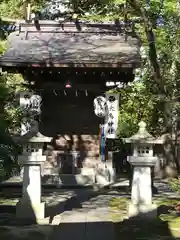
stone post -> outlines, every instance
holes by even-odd
[[[126,143],[131,143],[133,148],[133,156],[128,156],[128,161],[133,167],[132,189],[131,190],[131,201],[128,207],[128,213],[129,217],[136,216],[141,217],[145,216],[150,217],[157,217],[156,205],[152,204],[152,191],[151,168],[156,164],[157,158],[153,154],[153,148],[154,144],[158,144],[161,143],[148,133],[146,129],[146,123],[140,121],[139,126],[139,132],[130,138],[126,139]]]
[[[95,183],[99,184],[100,185],[108,185],[114,183],[116,180],[116,170],[113,165],[113,158],[112,154],[109,154],[108,159],[107,158],[106,162],[98,164],[96,168],[95,169]]]
[[[46,160],[46,156],[43,156],[43,146],[45,142],[50,142],[51,138],[45,137],[39,133],[38,133],[33,137],[27,141],[24,141],[22,154],[18,158],[19,163],[23,165],[24,167],[23,176],[22,197],[18,203],[17,202],[16,210],[16,214],[18,218],[29,219],[34,220],[43,219],[45,216],[45,203],[41,202],[41,164]],[[21,141],[23,141],[22,138]]]
[[[116,170],[114,166],[113,155],[113,151],[108,151],[108,157],[106,161],[106,165],[109,173],[109,181],[110,183],[114,183],[116,180]]]

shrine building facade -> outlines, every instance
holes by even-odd
[[[126,83],[134,80],[134,70],[140,66],[140,57],[139,53],[140,43],[138,38],[131,26],[126,30],[119,24],[111,23],[84,23],[80,22],[60,23],[49,21],[40,21],[37,23],[21,23],[18,31],[10,34],[8,38],[8,49],[0,59],[0,66],[3,71],[22,74],[26,87],[32,92],[41,96],[42,100],[41,105],[41,112],[38,117],[39,131],[42,135],[47,136],[53,140],[45,145],[44,149],[47,159],[43,166],[44,174],[54,174],[59,172],[68,174],[73,172],[67,166],[62,170],[59,166],[59,155],[67,156],[71,152],[78,153],[78,158],[77,169],[90,168],[100,162],[99,145],[99,127],[102,120],[94,114],[93,100],[98,96],[104,96],[105,92],[111,88],[107,87],[107,82],[113,82],[115,87],[120,83]]]

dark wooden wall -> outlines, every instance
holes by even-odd
[[[40,125],[40,131],[43,135],[53,137],[52,143],[47,146],[47,153],[49,156],[48,161],[52,163],[55,167],[57,164],[57,156],[59,153],[74,150],[79,151],[80,153],[81,162],[90,164],[86,162],[91,162],[99,159],[99,125],[101,120],[97,117],[94,113],[93,101],[96,96],[93,92],[88,92],[87,97],[85,91],[78,91],[77,93],[73,90],[66,90],[66,96],[63,90],[55,93],[51,92],[44,92],[42,95],[42,109]]]
[[[65,134],[72,135],[97,135],[99,130],[99,118],[94,114],[93,101],[94,97],[95,97],[92,93],[88,93],[88,96],[85,95],[85,91],[77,92],[77,97],[75,91],[66,91],[64,95],[64,91],[56,93],[57,95],[53,93],[44,93],[42,96],[43,99],[41,108],[42,110],[40,127],[44,135],[49,136],[54,136],[58,134],[65,135]]]

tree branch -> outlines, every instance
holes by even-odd
[[[148,15],[148,14],[147,10],[143,7],[139,0],[127,0],[128,4],[137,12],[139,12],[139,14],[141,17],[143,21],[145,32],[149,47],[149,55],[150,63],[152,67],[153,71],[153,75],[154,79],[158,85],[161,94],[166,94],[166,90],[165,90],[163,81],[161,75],[160,67],[158,62],[156,46],[155,42],[155,38],[153,30],[152,23]]]

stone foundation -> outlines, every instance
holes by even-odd
[[[17,218],[28,219],[35,220],[33,221],[44,219],[45,217],[45,203],[43,202],[35,204],[21,200],[17,203],[16,208],[16,216]]]
[[[94,185],[92,184],[106,185],[115,182],[116,175],[115,173],[115,169],[111,168],[95,167],[97,168],[85,168],[79,169],[79,174],[54,174],[44,175],[42,178],[42,183],[47,184],[56,184],[60,186],[63,185],[69,185],[73,186],[80,185]]]
[[[157,206],[154,204],[148,204],[150,205],[144,204],[137,204],[129,203],[128,208],[128,216],[130,217],[151,218],[156,218],[157,216]]]

